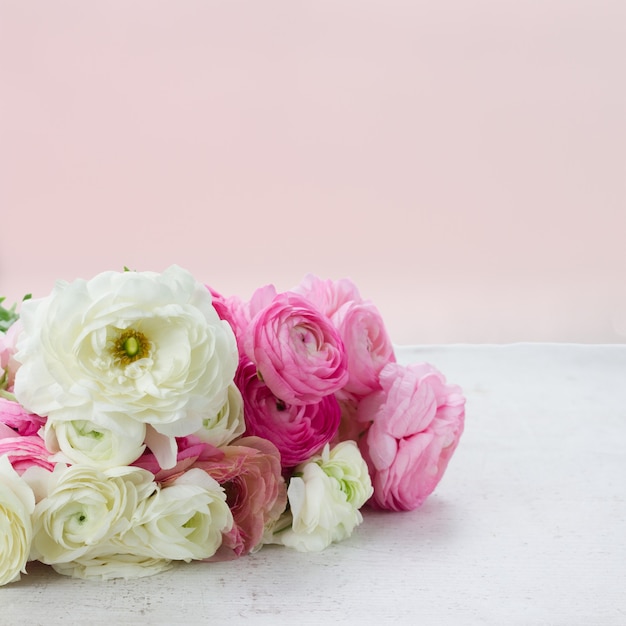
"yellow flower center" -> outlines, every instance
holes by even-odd
[[[115,341],[111,351],[116,364],[121,366],[125,366],[140,359],[148,356],[150,351],[150,342],[144,334],[134,329],[130,328],[123,331]]]

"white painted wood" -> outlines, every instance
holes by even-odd
[[[441,484],[421,509],[407,514],[365,512],[365,520],[350,539],[319,554],[304,554],[273,546],[237,561],[215,564],[191,563],[154,577],[129,581],[90,582],[65,578],[38,564],[29,564],[29,574],[19,582],[0,589],[1,624],[268,624],[459,624],[626,625],[626,346],[520,344],[504,346],[399,347],[398,354],[402,362],[428,360],[465,389],[468,400],[465,434]]]

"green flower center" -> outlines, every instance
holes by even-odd
[[[136,356],[139,351],[140,347],[140,343],[135,336],[130,336],[123,342],[123,347],[127,355],[132,358]]]
[[[91,424],[88,422],[84,422],[79,424],[78,423],[76,429],[79,435],[86,437],[89,437],[96,440],[100,440],[104,437],[104,433],[90,428]]]
[[[148,356],[150,351],[150,343],[144,334],[134,329],[130,328],[123,331],[115,341],[112,350],[113,357],[116,363],[121,366],[125,366],[140,359]]]

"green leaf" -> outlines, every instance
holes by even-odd
[[[6,298],[4,297],[0,297],[0,332],[6,332],[9,328],[19,317],[19,315],[16,310],[16,303],[9,309],[3,306],[2,304]],[[27,294],[23,299],[23,301],[30,299],[32,296],[32,294]]]

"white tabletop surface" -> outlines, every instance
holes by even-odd
[[[162,575],[130,581],[92,582],[61,577],[43,565],[32,563],[20,582],[0,588],[0,623],[32,626],[59,624],[415,624],[479,624],[626,625],[626,346],[519,344],[503,346],[437,346],[397,348],[402,362],[429,361],[464,388],[467,398],[466,431],[441,483],[421,509],[408,513],[364,512],[364,522],[348,540],[314,555],[272,546],[234,562],[184,564]]]

